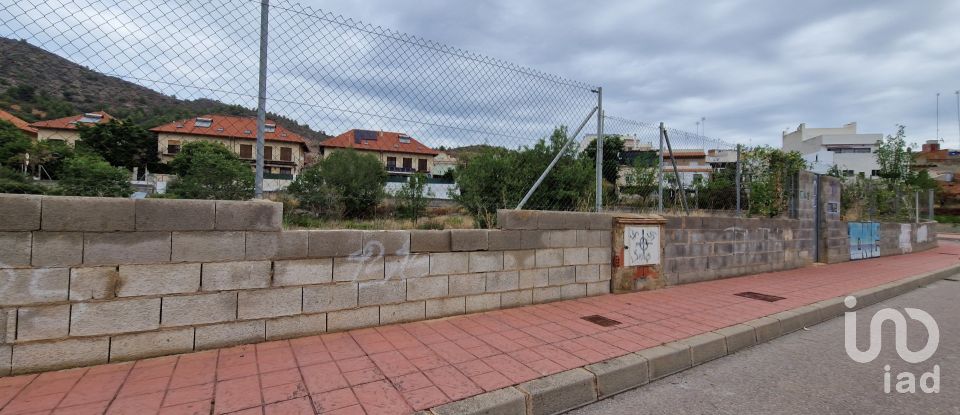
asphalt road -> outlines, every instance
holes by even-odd
[[[914,364],[907,363],[896,353],[893,323],[883,323],[882,350],[877,359],[869,363],[857,363],[848,356],[844,347],[844,319],[840,317],[694,368],[577,410],[575,414],[841,414],[960,414],[960,317],[960,282],[945,280],[858,311],[858,343],[860,350],[867,350],[870,319],[877,310],[888,307],[901,310],[905,307],[917,308],[932,314],[940,329],[939,347],[929,360]],[[895,388],[899,372],[910,371],[918,377],[933,370],[934,364],[940,367],[940,393],[897,393]],[[908,317],[908,347],[917,352],[927,343],[927,332],[921,324]],[[884,365],[891,365],[891,393],[884,393]]]

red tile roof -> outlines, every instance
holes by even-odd
[[[22,131],[33,137],[37,137],[37,129],[30,127],[28,122],[17,117],[5,111],[0,110],[0,120],[9,122]]]
[[[353,148],[359,150],[416,154],[432,155],[436,156],[440,153],[426,146],[415,139],[402,133],[353,129],[325,141],[320,144],[321,147],[343,148]],[[401,142],[401,137],[408,138],[410,142]]]
[[[252,117],[217,115],[204,115],[204,116],[183,120],[179,120],[150,129],[149,131],[179,134],[256,140],[257,121]],[[273,131],[267,130],[264,135],[266,141],[275,141],[297,143],[306,147],[306,142],[303,137],[290,131],[271,120],[267,120],[266,125],[276,125]],[[196,126],[198,119],[211,119],[210,127]]]
[[[77,122],[85,117],[85,113],[84,114],[76,115],[62,118],[32,123],[30,126],[39,129],[50,129],[71,130],[75,130]],[[88,113],[91,114],[96,114],[102,116],[101,121],[98,122],[107,122],[114,118],[110,115],[102,111]]]

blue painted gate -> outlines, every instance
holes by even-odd
[[[880,224],[877,222],[848,222],[848,231],[850,247],[850,259],[855,260],[878,257],[880,256]]]

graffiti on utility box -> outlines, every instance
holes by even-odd
[[[848,222],[848,232],[850,248],[850,259],[854,260],[880,257],[880,223],[876,222]]]

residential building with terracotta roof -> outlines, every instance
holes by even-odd
[[[13,115],[6,111],[0,110],[0,120],[8,122],[12,124],[17,128],[32,138],[36,138],[38,134],[37,128],[30,127],[29,123],[22,119]]]
[[[375,155],[383,164],[388,172],[392,174],[412,174],[418,172],[429,174],[433,171],[434,158],[440,153],[430,148],[404,133],[353,129],[320,143],[321,157],[327,157],[335,151],[347,149],[353,149],[365,153]]]
[[[205,115],[200,117],[176,121],[150,129],[158,137],[158,151],[163,162],[169,162],[174,158],[184,144],[196,141],[207,141],[220,143],[236,154],[241,159],[251,163],[255,163],[257,120],[252,117],[217,115]],[[300,173],[304,166],[305,156],[308,150],[305,139],[268,119],[265,126],[264,168],[266,177],[290,180]]]
[[[61,141],[73,146],[81,139],[77,125],[90,125],[104,123],[108,122],[114,118],[109,114],[102,111],[98,111],[50,120],[37,122],[28,125],[37,130],[37,141]]]

